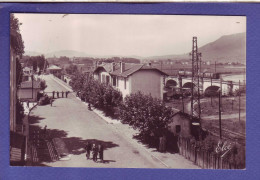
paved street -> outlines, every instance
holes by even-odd
[[[66,161],[46,162],[43,163],[44,165],[58,167],[109,167],[132,168],[199,168],[178,154],[162,153],[157,152],[153,149],[149,149],[135,140],[131,138],[133,131],[129,126],[120,124],[110,124],[108,123],[93,111],[89,111],[86,105],[72,94],[70,94],[68,98],[62,98],[56,99],[53,103],[53,108],[49,105],[42,106],[38,106],[32,111],[31,115],[33,120],[31,123],[42,128],[46,125],[51,136],[62,138],[66,144],[71,154],[71,159]],[[85,144],[88,140],[95,142],[101,142],[105,145],[104,157],[105,163],[96,163],[91,160],[86,160],[84,148]],[[42,78],[46,80],[47,85],[46,92],[59,91],[67,91],[68,89],[59,83],[49,75]]]

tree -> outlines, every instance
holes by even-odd
[[[16,88],[21,84],[22,80],[23,73],[21,64],[19,60],[20,59],[16,59]]]
[[[21,34],[20,33],[20,26],[21,24],[17,18],[15,18],[13,14],[11,14],[10,19],[10,45],[12,49],[14,54],[20,56],[24,53],[24,45]],[[15,57],[16,65],[16,87],[20,85],[22,78],[22,67],[20,62],[18,58],[17,60]]]
[[[22,124],[24,116],[24,110],[23,106],[19,100],[17,100],[16,103],[16,123],[18,124]]]
[[[33,65],[32,63],[33,67],[34,72],[38,71],[37,70],[37,61],[33,61]]]
[[[12,13],[10,16],[10,46],[15,56],[22,56],[24,52],[24,43],[22,39],[22,37],[20,33],[20,29],[19,29],[21,24],[17,18],[16,19]],[[16,106],[15,110],[17,111],[13,113],[16,113],[16,122],[17,124],[21,124],[24,116],[24,110],[22,105],[20,101],[18,100],[17,99],[15,106]],[[21,83],[22,77],[22,67],[20,62],[18,58],[15,58],[16,64],[16,87]],[[16,97],[12,97],[18,99],[17,96]]]
[[[71,75],[79,72],[78,71],[78,70],[76,65],[70,64],[72,65],[70,65],[65,69],[66,73]]]
[[[40,84],[40,88],[41,90],[45,90],[47,88],[46,81],[45,80],[41,80]]]
[[[13,14],[11,14],[10,17],[10,45],[16,55],[22,56],[24,52],[24,43],[22,39],[22,37],[20,33],[20,25],[23,23],[19,23],[19,20],[13,16],[15,15]]]
[[[162,136],[169,123],[169,121],[173,114],[173,112],[170,108],[166,107],[164,103],[160,100],[153,97],[149,95],[145,95],[140,92],[136,92],[138,93],[131,94],[125,98],[124,103],[122,103],[119,109],[120,109],[120,119],[121,119],[123,123],[127,123],[140,131],[140,136],[146,138],[144,137],[149,137],[152,133],[155,138]]]

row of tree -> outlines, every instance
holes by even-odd
[[[15,14],[11,14],[10,17],[10,45],[14,55],[17,56],[22,56],[24,52],[24,43],[22,39],[22,37],[20,33],[20,27],[21,23],[19,21],[14,15]],[[16,106],[15,110],[17,111],[13,113],[16,113],[16,122],[17,124],[21,124],[24,116],[24,109],[20,101],[18,99],[16,94],[16,97],[12,97],[17,99],[15,106]],[[18,88],[22,80],[22,67],[20,62],[18,58],[15,58],[16,64],[16,87],[14,88]]]
[[[48,63],[48,62],[43,55],[40,56],[23,56],[22,61],[25,65],[25,66],[30,67],[32,66],[34,71],[36,72],[39,67],[39,70],[42,70],[47,67]]]
[[[91,104],[96,108],[103,110],[109,115],[114,115],[115,110],[118,105],[122,102],[122,97],[121,93],[117,90],[115,90],[112,86],[104,84],[105,83],[99,83],[98,81],[94,80],[92,76],[79,73],[77,73],[77,74],[73,76],[70,85],[72,86],[73,90],[77,92],[81,99]]]
[[[96,108],[103,110],[108,115],[119,118],[122,122],[131,125],[135,129],[139,129],[139,137],[147,139],[148,138],[153,138],[158,139],[166,133],[169,121],[173,114],[171,108],[165,106],[165,105],[161,100],[154,98],[150,95],[145,95],[140,92],[135,93],[125,97],[124,102],[123,100],[121,92],[115,89],[109,84],[101,83],[93,79],[92,75],[86,75],[78,73],[72,77],[71,85],[74,91],[76,91],[82,100],[88,102]]]

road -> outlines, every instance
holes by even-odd
[[[50,105],[38,106],[31,113],[32,118],[35,121],[31,121],[32,125],[38,126],[42,128],[46,125],[49,133],[54,137],[59,137],[63,139],[71,154],[71,159],[66,161],[44,162],[43,164],[47,166],[60,167],[109,167],[132,168],[199,168],[178,154],[176,154],[153,152],[154,151],[142,145],[135,140],[131,138],[130,134],[133,133],[131,129],[125,125],[120,124],[116,125],[110,124],[108,123],[94,112],[88,110],[87,106],[72,94],[70,94],[68,98],[63,98],[55,99],[52,108]],[[87,141],[91,141],[97,143],[103,143],[105,147],[104,155],[105,163],[96,163],[91,160],[86,160],[84,148]],[[46,80],[46,82],[48,87],[44,90],[47,92],[58,91],[67,91],[68,89],[55,80],[49,75],[41,77]]]

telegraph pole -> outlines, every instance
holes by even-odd
[[[240,79],[239,81],[239,123],[240,121]]]
[[[212,105],[212,93],[211,95],[211,107]],[[211,77],[211,88],[212,86],[212,75]]]
[[[33,80],[34,82],[33,78],[33,74],[31,75],[32,83],[32,100],[33,98]]]
[[[193,37],[192,46],[192,51],[190,54],[192,57],[192,85],[191,108],[191,114],[194,119],[199,119],[200,122],[201,113],[200,100],[200,83],[199,78],[200,80],[200,61],[201,53],[198,52],[197,41],[197,37]]]
[[[222,138],[222,133],[221,120],[221,90],[219,90],[219,134],[221,140]]]

